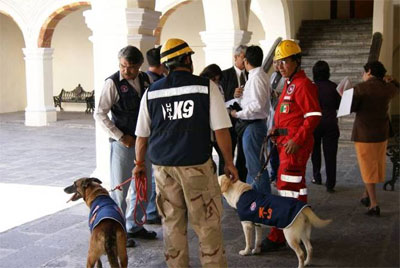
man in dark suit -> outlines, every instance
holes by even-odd
[[[234,55],[234,65],[230,68],[223,71],[222,74],[221,85],[224,91],[224,96],[226,102],[234,98],[241,98],[243,93],[243,89],[245,84],[247,80],[247,74],[245,70],[243,60],[246,52],[247,46],[241,45],[236,48]],[[238,137],[235,131],[235,127],[236,119],[231,117],[232,124],[233,126],[230,130],[232,142],[232,154],[234,154],[236,144],[237,146],[236,168],[238,169],[240,179],[245,182],[247,176],[247,172],[245,159],[243,151],[242,142]],[[219,166],[219,174],[223,174],[223,169],[224,163],[220,161]]]

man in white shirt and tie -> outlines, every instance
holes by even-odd
[[[221,85],[224,91],[224,95],[225,101],[229,101],[235,98],[240,98],[243,92],[243,88],[247,80],[247,76],[243,61],[246,52],[247,46],[243,45],[239,45],[234,52],[234,65],[230,68],[222,71]],[[231,117],[231,121],[233,126],[230,130],[232,145],[232,155],[236,154],[235,153],[235,148],[237,149],[237,153],[236,158],[235,165],[238,170],[240,179],[244,182],[246,180],[247,172],[245,160],[241,138],[238,137],[235,128],[236,122],[237,120]],[[220,161],[219,164],[219,174],[223,174],[223,169],[224,163]]]
[[[255,180],[257,173],[261,170],[264,159],[259,159],[262,144],[267,132],[266,120],[269,114],[270,98],[270,84],[268,75],[263,70],[261,66],[263,58],[263,54],[262,49],[258,46],[251,46],[247,48],[244,60],[245,69],[250,73],[244,89],[240,105],[242,109],[241,111],[231,110],[231,116],[241,120],[248,126],[244,129],[242,140],[248,174],[247,175],[246,182],[254,186],[253,188],[262,193],[270,193],[269,175],[266,169],[257,181]]]

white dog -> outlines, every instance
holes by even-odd
[[[246,247],[238,253],[241,255],[247,255],[260,253],[261,249],[262,233],[262,228],[267,225],[277,227],[282,229],[287,242],[297,255],[299,263],[298,268],[310,264],[312,256],[312,247],[310,242],[311,226],[321,228],[329,224],[332,220],[322,220],[318,218],[307,204],[296,199],[272,195],[264,195],[254,191],[250,185],[239,181],[233,182],[223,174],[218,179],[223,195],[230,206],[237,209],[243,228],[246,243]],[[307,257],[304,262],[304,254],[300,246],[300,241],[304,243],[307,253]],[[255,227],[256,239],[254,249],[250,249],[253,241],[254,225]],[[269,200],[267,204],[262,204],[265,200]]]

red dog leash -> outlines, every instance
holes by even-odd
[[[122,186],[131,181],[131,180],[135,180],[136,200],[134,210],[134,220],[137,225],[141,226],[146,223],[147,219],[147,217],[143,202],[147,202],[147,179],[144,175],[139,177],[133,177],[129,178],[109,191],[111,192],[117,190],[122,190]],[[141,208],[144,216],[144,220],[143,221],[139,221],[137,220],[136,215],[138,204]]]

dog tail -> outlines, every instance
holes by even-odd
[[[111,267],[120,267],[118,260],[117,243],[116,235],[116,231],[114,230],[110,231],[112,232],[106,232],[105,241],[105,249],[108,259],[109,263]]]
[[[314,213],[310,207],[305,207],[307,208],[304,208],[302,212],[303,212],[313,226],[317,228],[322,228],[331,223],[332,221],[331,219],[325,220],[321,219]]]

